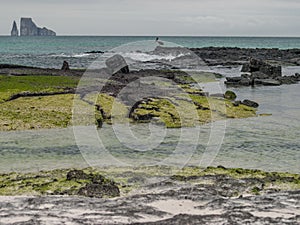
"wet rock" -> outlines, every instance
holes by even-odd
[[[284,50],[275,48],[271,49],[261,48],[262,49],[254,48],[247,48],[225,47],[206,47],[202,48],[191,48],[191,50],[207,63],[209,66],[224,65],[245,65],[243,67],[245,71],[249,71],[249,59],[253,58],[266,61],[268,60],[280,63],[287,63],[295,65],[300,65],[299,49],[288,49]]]
[[[226,80],[229,82],[235,82],[233,83],[240,82],[242,79],[242,77],[226,77]]]
[[[299,74],[296,74],[292,76],[285,76],[278,78],[276,79],[283,84],[294,84],[300,81],[300,77]]]
[[[260,71],[256,71],[256,72],[251,73],[251,78],[254,79],[266,79],[270,78],[270,76]]]
[[[254,76],[260,76],[257,78],[265,79],[266,78],[273,78],[280,77],[282,76],[281,67],[282,66],[274,66],[267,63],[262,60],[251,58],[249,64],[249,66],[245,66],[245,64],[242,69],[243,72],[249,72]],[[263,78],[262,77],[263,75]]]
[[[252,85],[252,80],[251,80],[248,78],[242,78],[240,82],[239,81],[239,85],[246,86],[248,86]]]
[[[84,52],[87,54],[102,54],[106,53],[102,51],[97,51],[93,50],[93,51]]]
[[[249,100],[245,99],[247,100],[242,101],[242,104],[253,108],[258,108],[259,106],[259,104],[253,101]]]
[[[66,61],[64,61],[62,66],[61,70],[65,71],[70,70],[69,63]]]
[[[254,80],[255,84],[258,84],[266,86],[280,86],[282,84],[279,80],[271,79],[256,79]]]
[[[81,170],[72,170],[67,173],[67,180],[72,180],[77,181],[84,180],[88,183],[87,184],[79,189],[76,193],[78,195],[89,197],[96,197],[101,198],[105,196],[111,197],[115,197],[120,195],[120,192],[118,186],[112,181],[99,174],[87,174],[83,171]],[[69,190],[68,192],[67,190],[66,194],[70,194]]]
[[[251,84],[251,80],[248,78],[246,77],[242,77],[243,76],[239,77],[226,77],[227,82],[226,80],[225,83],[226,85],[241,86],[250,86]]]

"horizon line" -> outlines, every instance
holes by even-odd
[[[300,38],[300,35],[289,35],[285,36],[279,35],[148,35],[134,35],[130,34],[126,35],[119,34],[115,35],[109,34],[104,34],[100,35],[96,34],[59,34],[61,35],[51,36],[52,37],[210,37],[214,38],[217,37],[224,38],[228,37],[247,38]],[[0,34],[0,36],[5,37],[11,37],[11,35],[9,34]],[[39,36],[17,36],[20,37],[41,37]],[[49,36],[43,36],[46,37],[51,37]]]

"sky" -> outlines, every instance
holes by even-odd
[[[45,26],[56,31],[58,35],[146,35],[155,36],[159,35],[182,36],[300,36],[300,0],[7,0],[1,0],[0,29],[0,35],[9,35],[12,27],[13,20],[16,20],[19,28],[19,21],[21,17],[32,17],[35,23],[41,27]]]

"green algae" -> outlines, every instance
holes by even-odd
[[[55,76],[16,76],[0,75],[0,131],[21,130],[48,128],[63,128],[72,125],[96,125],[100,128],[104,122],[108,124],[130,122],[147,123],[151,121],[169,128],[191,127],[211,122],[228,118],[246,118],[256,116],[256,110],[252,108],[242,105],[234,106],[232,102],[226,99],[221,99],[209,97],[200,89],[189,84],[183,84],[177,86],[182,92],[174,96],[166,98],[152,98],[141,104],[132,112],[127,106],[116,98],[104,93],[94,93],[88,94],[80,98],[76,95],[72,94],[62,94],[50,96],[22,97],[10,101],[6,101],[14,95],[25,91],[29,93],[52,93],[55,91],[61,91],[76,87],[79,77]],[[80,109],[77,113],[80,114],[80,121],[72,121],[72,115],[75,106]],[[180,79],[189,79],[192,77],[179,74]],[[206,74],[205,77],[215,76],[215,74]],[[186,83],[196,82],[192,79]]]
[[[109,187],[115,184],[112,180],[104,177],[98,172],[91,169],[85,169],[84,171],[87,176],[79,179],[73,178],[69,178],[68,175],[71,172],[76,170],[58,169],[60,170],[47,171],[43,171],[36,173],[30,173],[26,174],[18,173],[0,174],[0,195],[81,195],[80,191],[88,185],[93,184],[100,186],[105,186]],[[118,196],[115,192],[113,193],[108,192],[100,197],[114,197]]]
[[[0,103],[5,101],[9,99],[12,95],[24,92],[36,93],[37,92],[50,93],[64,90],[67,88],[75,88],[79,81],[79,77],[57,76],[18,76],[0,75]]]
[[[155,118],[159,118],[162,123],[168,128],[190,127],[228,118],[247,118],[256,116],[256,109],[243,105],[236,106],[229,100],[203,96],[201,91],[189,88],[186,88],[189,94],[189,99],[179,98],[174,98],[166,99],[168,98],[158,99],[152,98],[139,105],[132,113],[132,117],[135,121],[144,122],[148,122]]]
[[[205,186],[219,187],[224,182],[233,186],[230,195],[233,197],[242,194],[252,194],[256,195],[271,191],[285,191],[300,190],[300,174],[294,174],[278,172],[268,172],[256,170],[237,168],[211,167],[206,168],[194,167],[186,167],[182,169],[165,166],[150,166],[142,167],[117,167],[95,168],[88,168],[81,170],[84,176],[70,179],[68,179],[68,173],[75,170],[65,169],[59,169],[51,171],[43,171],[35,173],[29,173],[25,174],[21,173],[0,174],[0,195],[78,195],[79,190],[95,181],[99,182],[103,185],[115,185],[119,188],[121,197],[127,195],[134,191],[143,188],[147,181],[156,178],[173,182],[186,183],[191,183],[198,186]],[[239,186],[234,186],[240,182],[244,185],[243,191],[239,190]],[[115,195],[103,195],[107,197],[115,197]]]

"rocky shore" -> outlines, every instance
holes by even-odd
[[[250,58],[254,58],[260,60],[267,61],[267,62],[279,65],[300,66],[300,49],[289,49],[285,50],[276,48],[270,49],[257,48],[255,49],[240,48],[222,47],[208,47],[204,48],[191,48],[192,51],[202,59],[210,66],[225,65],[242,65],[249,62]]]
[[[170,128],[190,127],[227,118],[244,118],[256,116],[256,109],[258,105],[248,101],[234,102],[235,98],[231,98],[224,94],[212,95],[202,90],[197,83],[215,81],[221,77],[219,74],[207,72],[195,72],[194,76],[180,70],[156,70],[150,69],[135,71],[131,71],[125,66],[116,71],[109,79],[105,79],[105,70],[97,70],[89,71],[92,81],[84,81],[87,85],[78,85],[84,74],[85,70],[70,69],[66,61],[61,69],[48,69],[10,65],[0,65],[0,78],[2,83],[0,95],[0,103],[2,107],[0,111],[0,130],[15,130],[43,128],[65,127],[72,124],[72,102],[76,101],[76,106],[81,106],[83,111],[88,108],[95,111],[96,119],[94,123],[101,128],[103,123],[121,122],[125,119],[134,122],[147,123],[152,121]],[[118,115],[114,115],[111,108],[116,99],[118,107]],[[92,78],[95,73],[97,78]],[[98,97],[93,94],[98,92]],[[88,121],[82,121],[84,125]]]
[[[74,179],[83,183],[88,173],[81,170],[69,170],[67,178],[59,178],[51,171],[47,172],[49,181],[43,186],[51,189],[44,188],[41,196],[25,196],[26,188],[30,187],[38,189],[41,179],[45,179],[45,172],[37,174],[37,178],[32,180],[27,186],[21,186],[34,174],[2,174],[0,178],[7,181],[0,188],[0,193],[6,190],[13,194],[15,190],[24,190],[23,196],[13,197],[7,192],[6,196],[0,197],[0,206],[1,223],[6,224],[29,224],[51,223],[62,224],[66,223],[79,224],[89,224],[93,223],[102,224],[296,224],[300,223],[299,206],[300,193],[299,188],[299,175],[283,173],[269,173],[257,170],[229,169],[221,167],[203,169],[195,167],[188,167],[178,171],[173,168],[137,168],[133,170],[129,168],[109,168],[99,171],[98,179],[101,173],[114,178],[113,183],[120,188],[121,197],[103,198],[95,192],[93,198],[79,197],[80,192],[71,197],[66,191],[61,197],[52,192],[56,185],[50,186],[51,182],[56,183],[55,179],[62,179],[66,181]],[[99,190],[103,190],[103,182],[95,184]],[[147,180],[157,179],[157,181],[147,184]],[[115,190],[115,186],[111,186],[105,190]],[[162,171],[173,171],[167,174]],[[73,190],[71,185],[69,190]]]

